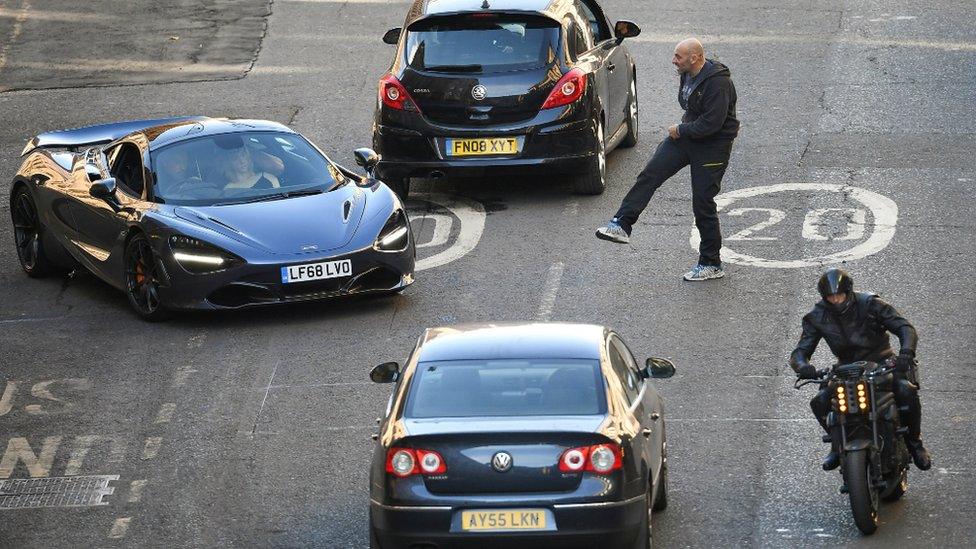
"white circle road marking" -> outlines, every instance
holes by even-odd
[[[460,224],[459,232],[454,243],[447,248],[429,257],[416,260],[415,271],[421,271],[445,265],[459,259],[473,250],[479,242],[483,232],[486,218],[486,213],[482,204],[473,200],[457,196],[436,193],[416,195],[417,200],[433,203],[444,208],[456,216]]]
[[[894,201],[880,194],[865,189],[838,184],[798,183],[781,184],[740,189],[716,196],[716,203],[719,211],[739,200],[779,192],[811,192],[822,191],[847,194],[867,207],[873,214],[873,229],[867,240],[847,250],[824,256],[785,261],[766,259],[734,251],[724,246],[721,251],[723,261],[743,265],[770,268],[802,268],[859,259],[879,252],[889,244],[895,233],[898,216],[898,206]],[[689,243],[697,251],[700,241],[700,235],[697,228],[693,228]]]

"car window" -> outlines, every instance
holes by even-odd
[[[144,175],[142,162],[138,147],[132,143],[122,143],[109,150],[107,155],[110,175],[114,177],[119,188],[128,194],[135,197],[141,197],[144,189]]]
[[[568,18],[567,30],[568,36],[569,52],[572,59],[575,60],[582,54],[590,49],[589,45],[581,27],[572,18]]]
[[[633,403],[639,394],[640,388],[640,381],[636,374],[636,369],[629,352],[616,337],[611,337],[608,351],[612,368],[618,376],[623,385],[629,402]]]
[[[600,10],[590,5],[587,1],[583,0],[578,5],[580,12],[587,20],[589,24],[588,29],[591,34],[593,44],[596,44],[611,37],[608,28]]]
[[[500,72],[533,69],[549,66],[558,59],[559,43],[559,23],[548,18],[535,16],[476,13],[461,16],[433,17],[419,21],[408,28],[405,50],[408,65],[417,70],[433,72],[456,72],[467,73]]]
[[[342,179],[342,175],[329,160],[299,135],[279,132],[238,132],[193,138],[168,145],[150,152],[154,186],[154,196],[161,202],[183,205],[208,205],[252,201],[298,191],[325,192],[335,187]]]
[[[404,417],[417,418],[564,415],[595,415],[606,413],[605,390],[598,360],[556,359],[534,360],[468,360],[419,363],[409,389]]]

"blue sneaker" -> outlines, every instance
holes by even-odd
[[[629,235],[627,231],[613,219],[604,226],[597,229],[596,232],[596,237],[600,239],[623,244],[629,243]]]
[[[725,276],[724,270],[719,266],[697,264],[692,270],[684,274],[684,280],[689,281],[702,281],[721,278]]]

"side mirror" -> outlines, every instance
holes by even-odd
[[[376,167],[381,158],[376,152],[369,148],[359,148],[354,151],[354,154],[357,164],[365,169],[368,175],[372,176],[373,169]]]
[[[644,378],[653,378],[662,379],[672,377],[676,371],[675,365],[670,361],[666,359],[654,357],[651,357],[646,360],[646,367],[642,372]]]
[[[619,20],[614,27],[614,33],[619,43],[625,38],[630,38],[638,36],[642,30],[634,23],[624,20]]]
[[[395,381],[399,378],[400,368],[398,362],[387,362],[374,367],[370,373],[370,380],[376,383],[390,383]]]
[[[110,177],[93,182],[89,189],[89,194],[95,198],[105,200],[112,198],[116,191],[116,179]]]
[[[398,43],[402,30],[402,28],[398,27],[389,30],[385,33],[382,39],[384,43],[394,45]]]

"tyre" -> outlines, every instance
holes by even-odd
[[[51,274],[58,269],[45,253],[42,236],[44,231],[36,205],[30,190],[24,186],[20,186],[11,200],[11,216],[16,249],[20,264],[24,272],[30,277],[38,278]]]
[[[665,461],[662,467],[657,487],[656,488],[657,491],[652,510],[656,512],[664,511],[668,505],[668,495],[669,487],[667,461]]]
[[[574,180],[574,191],[580,194],[597,195],[604,193],[606,185],[605,181],[606,173],[606,151],[604,131],[602,120],[597,120],[597,150],[595,155],[593,155],[585,172],[577,176]]]
[[[628,110],[627,128],[627,132],[624,138],[621,142],[619,146],[625,148],[630,148],[635,146],[638,141],[638,116],[639,118],[636,79],[636,74],[632,77],[630,92],[630,102]]]
[[[369,549],[381,549],[379,541],[374,530],[373,525],[372,517],[370,517],[368,521],[369,539]]]
[[[148,321],[161,321],[169,318],[170,313],[162,304],[159,297],[160,278],[157,259],[148,239],[143,234],[136,234],[127,243],[124,256],[125,272],[125,289],[130,305],[139,316]]]
[[[639,527],[634,545],[634,549],[650,549],[652,545],[652,541],[651,522],[650,518],[651,512],[651,496],[652,492],[649,488],[645,496],[646,512],[643,516]]]
[[[878,492],[871,484],[868,455],[868,450],[859,450],[845,453],[843,473],[848,490],[851,508],[855,523],[860,531],[866,535],[871,535],[877,530],[878,522]]]
[[[882,500],[886,502],[893,502],[899,500],[906,492],[908,488],[908,473],[907,469],[902,471],[895,485],[889,488],[881,497]]]

